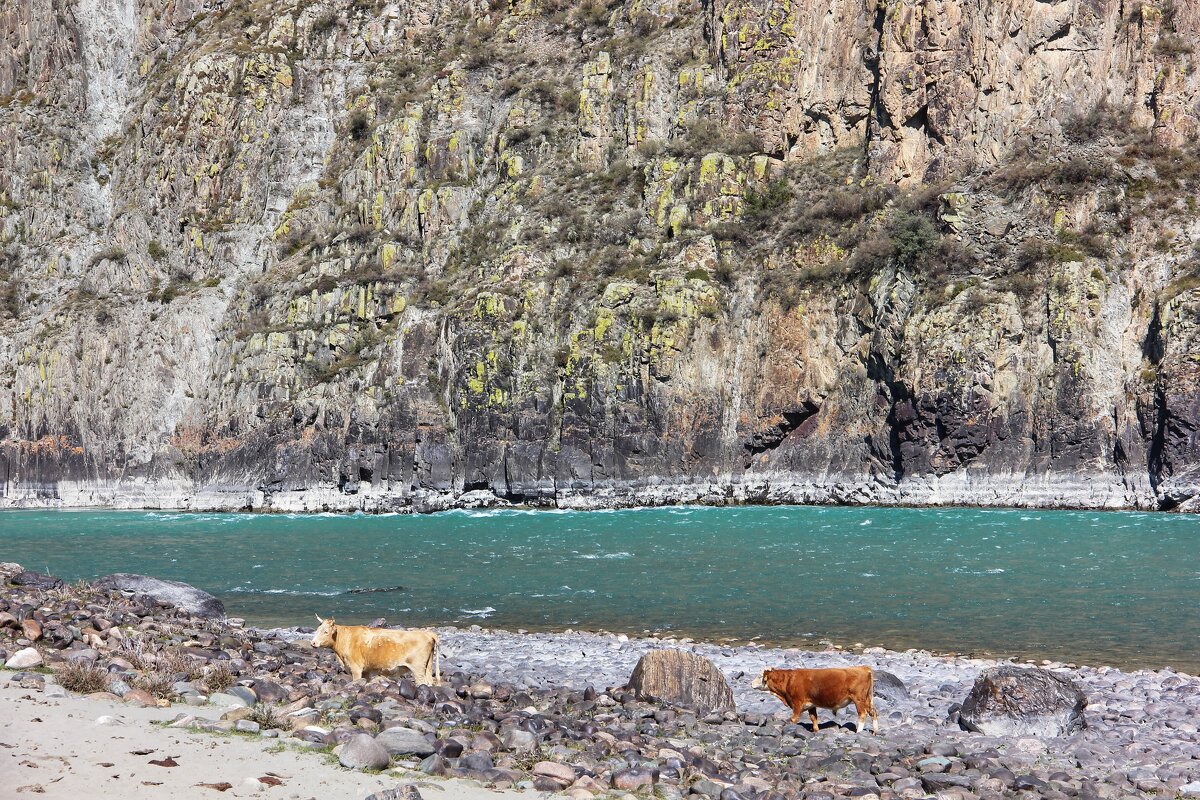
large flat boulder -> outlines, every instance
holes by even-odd
[[[52,590],[61,589],[64,585],[63,579],[49,575],[26,570],[22,570],[8,577],[7,581],[13,585],[42,590]]]
[[[160,602],[166,603],[194,615],[208,617],[219,617],[224,615],[225,610],[222,602],[211,594],[181,582],[159,579],[141,575],[125,573],[118,573],[99,578],[94,583],[95,587],[102,590],[116,590],[138,594],[145,594]]]
[[[1006,665],[987,670],[978,677],[962,706],[959,717],[960,727],[992,736],[1017,736],[1058,737],[1072,734],[1087,726],[1083,712],[1087,704],[1086,695],[1075,682],[1049,670]]]
[[[733,693],[724,675],[709,659],[678,649],[652,650],[641,657],[627,683],[639,699],[692,709],[703,716],[716,711],[731,711],[736,709]]]

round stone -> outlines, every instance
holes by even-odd
[[[35,668],[43,665],[43,660],[39,652],[35,648],[28,647],[19,650],[11,656],[5,664],[5,668],[17,670]]]
[[[370,735],[361,733],[353,736],[340,747],[339,760],[342,766],[351,769],[359,769],[382,770],[390,764],[390,757],[386,749],[381,745]]]

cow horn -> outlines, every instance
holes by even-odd
[[[324,620],[317,615],[316,614],[314,615],[319,622],[324,623]]]

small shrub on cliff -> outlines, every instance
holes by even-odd
[[[1171,33],[1160,36],[1155,46],[1154,51],[1156,55],[1166,58],[1174,58],[1192,53],[1193,48],[1187,38],[1175,33]]]
[[[292,228],[279,243],[279,256],[281,260],[285,260],[302,251],[305,250],[313,244],[313,239],[309,231]]]
[[[1073,156],[1064,160],[1047,155],[1039,159],[1031,152],[1025,151],[1014,154],[1009,164],[993,174],[993,185],[1009,197],[1015,197],[1036,184],[1046,192],[1066,197],[1073,197],[1104,183],[1114,177],[1114,165],[1107,158]]]
[[[20,296],[20,280],[15,274],[6,274],[0,270],[0,318],[10,318],[15,319],[19,317],[21,309]]]
[[[873,236],[860,243],[850,261],[853,271],[861,273],[873,272],[894,260],[897,265],[904,268],[913,268],[938,246],[940,237],[932,222],[925,215],[902,211],[893,213],[886,226]]]
[[[362,109],[357,109],[352,113],[347,121],[347,132],[352,139],[356,141],[362,141],[370,134],[372,129],[370,116],[366,110]]]
[[[127,254],[124,249],[115,245],[103,249],[95,254],[90,261],[89,266],[95,266],[104,261],[123,262],[127,260]]]
[[[316,18],[312,24],[312,31],[314,35],[321,36],[331,31],[338,24],[338,17],[337,13],[332,11],[327,11]]]
[[[765,299],[774,299],[785,313],[791,312],[799,303],[804,281],[801,276],[789,270],[777,269],[766,273],[761,280],[760,287],[760,294]]]
[[[747,189],[744,199],[746,216],[754,218],[765,218],[771,213],[787,205],[793,198],[793,192],[787,181],[782,179],[770,182],[765,188],[760,191],[753,188]]]
[[[901,266],[911,267],[936,245],[939,235],[928,217],[921,214],[902,213],[893,218],[889,227],[896,260]]]
[[[716,152],[732,155],[745,155],[763,150],[761,141],[753,131],[732,129],[715,120],[706,118],[698,121],[691,126],[683,137],[673,141],[670,148],[674,155],[685,157],[700,156]]]
[[[1106,100],[1102,100],[1084,112],[1073,115],[1063,123],[1063,131],[1072,142],[1085,143],[1097,140],[1105,136],[1114,136],[1119,139],[1131,134],[1130,125],[1133,110],[1128,106],[1119,106],[1111,104]]]
[[[82,694],[88,694],[107,690],[109,675],[107,671],[81,660],[75,660],[68,663],[56,671],[55,675],[58,682],[62,687],[70,691]]]

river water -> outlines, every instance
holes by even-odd
[[[385,617],[390,625],[478,624],[513,629],[602,629],[627,633],[668,632],[712,640],[755,638],[773,644],[857,643],[948,652],[1043,658],[1134,668],[1172,666],[1195,673],[1200,667],[1200,517],[1149,513],[842,507],[678,508],[602,512],[458,511],[421,516],[195,514],[103,511],[0,511],[0,558],[75,581],[122,570],[184,581],[221,596],[229,614],[262,625],[312,625],[315,612],[350,624]]]

